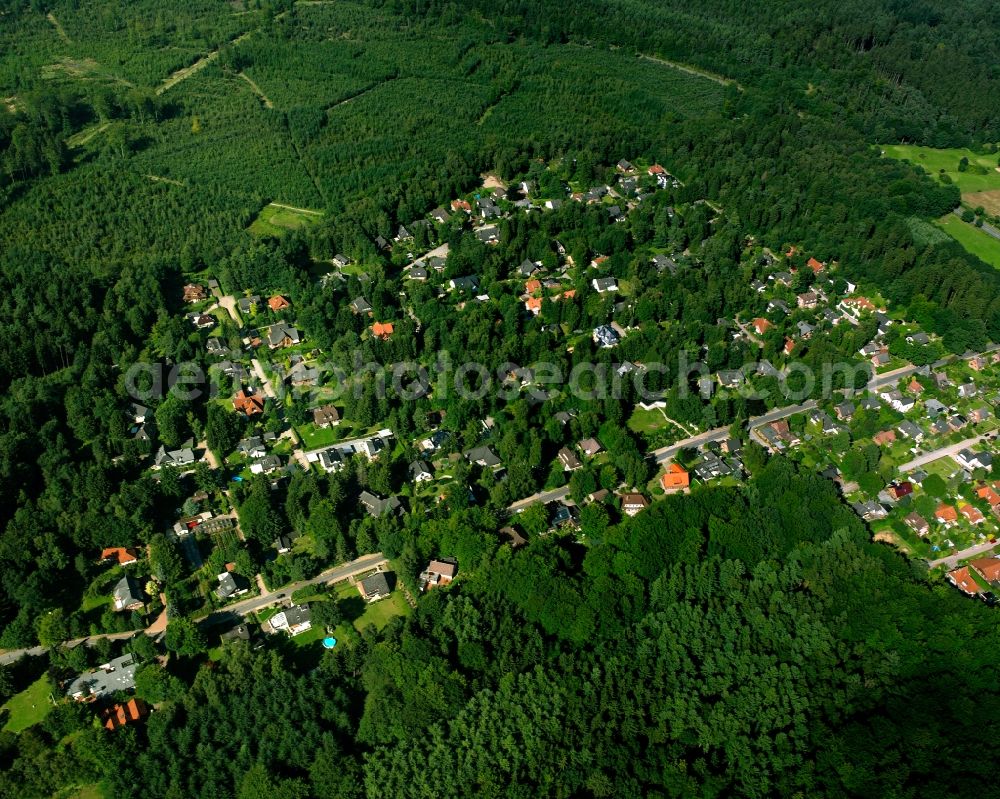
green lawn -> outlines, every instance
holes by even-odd
[[[1000,189],[1000,173],[996,169],[998,165],[998,154],[980,155],[963,148],[941,149],[908,145],[886,145],[882,148],[885,156],[900,160],[906,160],[919,165],[936,177],[943,168],[945,174],[949,175],[963,194]],[[963,157],[968,158],[970,166],[966,172],[958,172],[959,161]]]
[[[310,422],[295,427],[295,429],[305,449],[312,450],[331,445],[344,437],[342,429],[343,425],[325,428],[319,428]]]
[[[1000,241],[983,232],[972,225],[963,221],[953,214],[948,214],[935,223],[957,241],[968,251],[996,269],[1000,269]]]
[[[627,427],[632,431],[636,433],[653,433],[665,427],[669,424],[660,410],[654,408],[647,411],[637,407],[627,422]]]
[[[10,698],[2,707],[10,713],[3,730],[16,733],[42,721],[52,708],[49,697],[53,687],[47,675],[44,675],[23,691]]]
[[[262,236],[280,236],[289,231],[303,228],[318,221],[322,216],[321,212],[292,209],[278,206],[272,203],[263,208],[248,229],[250,233]]]
[[[365,627],[371,625],[380,630],[387,625],[393,617],[407,615],[411,610],[401,589],[397,588],[385,599],[367,605],[364,614],[354,621],[355,628],[360,631]]]

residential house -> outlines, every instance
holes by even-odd
[[[162,444],[154,457],[154,468],[169,467],[181,468],[193,464],[196,459],[194,451],[191,447],[185,447],[177,450],[167,451]]]
[[[905,524],[919,536],[924,538],[930,531],[930,527],[928,523],[919,513],[913,512],[905,516],[903,520]]]
[[[579,442],[578,446],[582,453],[587,457],[592,457],[602,451],[603,447],[597,439],[593,438],[588,438]]]
[[[902,481],[900,482],[889,485],[886,490],[888,494],[893,500],[897,501],[913,493],[913,485],[907,481]]]
[[[752,324],[753,328],[758,335],[765,335],[769,330],[773,328],[773,324],[762,316],[757,318],[753,319]]]
[[[290,636],[296,636],[311,629],[311,612],[308,605],[293,605],[271,616],[265,624],[273,632],[284,631]]]
[[[310,367],[304,362],[306,361],[299,359],[291,368],[285,378],[294,386],[315,386],[319,383],[320,372],[318,367]]]
[[[982,406],[971,410],[968,417],[972,423],[980,423],[990,418],[991,414],[988,408]]]
[[[446,224],[451,218],[449,214],[441,207],[437,207],[430,212],[431,217],[437,224]]]
[[[203,286],[189,283],[183,287],[183,298],[184,302],[191,303],[198,302],[207,298],[208,295],[206,290]]]
[[[415,483],[426,482],[433,479],[433,473],[426,461],[420,460],[415,460],[409,466],[410,479]]]
[[[278,312],[290,308],[291,304],[289,300],[283,296],[279,295],[276,295],[269,298],[268,303],[269,309],[273,312]]]
[[[275,455],[266,455],[251,463],[249,469],[252,474],[270,474],[280,469],[282,465],[280,458]]]
[[[814,274],[818,274],[824,270],[826,266],[824,262],[820,262],[814,257],[810,257],[807,263],[807,267],[812,270]]]
[[[80,675],[71,681],[67,686],[66,695],[78,701],[92,701],[99,698],[134,689],[137,664],[132,654],[125,654],[106,663],[94,670]]]
[[[247,593],[250,589],[249,581],[241,575],[236,574],[228,570],[217,575],[219,584],[215,591],[216,596],[221,600],[227,600]]]
[[[954,456],[954,459],[962,468],[971,470],[978,469],[991,469],[992,465],[992,455],[988,452],[975,452],[969,448],[964,448]]]
[[[872,521],[886,518],[888,514],[885,508],[879,503],[870,500],[862,502],[855,502],[852,506],[852,508],[858,516],[867,521]]]
[[[517,273],[521,278],[526,279],[538,272],[540,267],[538,263],[533,262],[529,259],[525,259],[517,268]]]
[[[562,447],[558,453],[558,459],[562,464],[565,471],[574,471],[581,468],[582,464],[573,452],[568,447]]]
[[[603,348],[610,348],[616,346],[622,338],[612,325],[601,325],[593,330],[592,337],[595,344],[599,344]]]
[[[988,364],[987,359],[981,355],[976,355],[968,360],[968,366],[975,371],[982,371]]]
[[[661,486],[665,492],[669,493],[688,490],[690,484],[690,473],[678,463],[671,463],[660,477]]]
[[[982,524],[985,520],[985,516],[979,509],[969,504],[964,504],[959,507],[959,511],[966,519],[970,524],[975,525]]]
[[[915,399],[896,390],[881,391],[880,398],[895,410],[901,413],[905,413],[913,409],[915,403]]]
[[[896,429],[906,438],[919,443],[923,439],[924,435],[923,430],[913,422],[905,419]]]
[[[675,260],[665,255],[657,254],[650,260],[658,272],[669,271],[675,275],[679,267]]]
[[[524,304],[527,311],[536,316],[541,312],[543,300],[543,297],[529,297],[525,300]]]
[[[372,314],[372,307],[364,297],[358,297],[351,302],[349,306],[353,313],[358,314]]]
[[[924,346],[930,343],[930,338],[925,332],[917,331],[907,335],[905,339],[906,343],[917,346]]]
[[[936,399],[931,398],[925,401],[924,405],[924,409],[929,418],[933,419],[948,412],[948,407]]]
[[[131,611],[142,610],[145,605],[145,595],[138,581],[129,574],[120,579],[113,589],[113,598],[115,611]]]
[[[873,436],[874,443],[883,446],[888,445],[896,441],[895,431],[888,429],[878,433]]]
[[[100,558],[101,562],[113,561],[119,565],[124,566],[132,565],[138,562],[138,551],[131,548],[119,547],[103,548]]]
[[[424,571],[420,575],[420,590],[423,591],[434,587],[447,585],[453,581],[457,573],[457,564],[438,560],[432,560]]]
[[[456,199],[451,202],[451,208],[453,212],[463,211],[468,214],[471,214],[472,208],[470,203],[463,199]]]
[[[947,573],[947,578],[953,585],[964,593],[970,596],[975,596],[979,594],[979,586],[975,579],[971,574],[969,566],[964,566],[952,570]]]
[[[952,506],[942,502],[935,511],[935,518],[937,522],[946,526],[950,526],[957,522],[958,516],[956,509]]]
[[[382,341],[388,341],[394,333],[394,327],[392,323],[385,323],[375,322],[371,328],[373,337]]]
[[[489,446],[481,446],[468,450],[465,454],[466,459],[471,463],[482,467],[495,469],[501,466],[502,462]]]
[[[984,557],[972,561],[967,565],[984,580],[991,584],[1000,582],[1000,558],[994,557]]]
[[[362,491],[359,497],[359,502],[371,517],[380,518],[386,515],[394,515],[400,511],[401,504],[398,498],[394,496],[383,498],[371,493],[367,491]]]
[[[251,315],[255,313],[261,302],[261,297],[258,295],[253,295],[248,297],[242,297],[237,300],[237,306],[240,312],[244,315]]]
[[[319,465],[325,472],[329,473],[338,472],[345,467],[343,457],[338,449],[332,447],[321,451],[317,454],[317,461]]]
[[[477,229],[475,233],[477,238],[482,242],[488,244],[495,244],[499,243],[499,228],[494,225],[490,225]]]
[[[265,402],[262,396],[255,393],[249,387],[241,390],[233,397],[233,402],[234,410],[244,414],[247,418],[264,413]]]
[[[621,502],[622,512],[631,518],[641,511],[649,507],[649,501],[642,493],[625,493],[621,495]]]
[[[856,409],[854,403],[849,401],[845,401],[835,406],[834,410],[838,420],[844,421],[853,417]]]
[[[150,714],[148,707],[140,698],[133,698],[122,704],[116,704],[104,710],[101,715],[103,726],[109,730],[114,730],[130,724],[136,724]]]
[[[189,314],[187,318],[189,319],[194,327],[200,330],[209,329],[215,327],[217,323],[217,318],[210,314],[198,314]]]
[[[357,582],[357,587],[362,598],[368,603],[372,603],[388,597],[391,591],[386,574],[381,571],[377,571],[372,574]]]
[[[735,389],[742,385],[745,381],[744,375],[738,370],[723,370],[717,373],[717,379],[720,386],[727,389]]]
[[[797,296],[797,307],[805,309],[809,309],[816,308],[818,304],[819,298],[816,292],[812,291],[807,291]]]
[[[300,335],[298,330],[294,327],[282,322],[280,322],[268,327],[266,337],[269,349],[286,348],[300,343]]]
[[[593,289],[599,293],[618,292],[618,285],[614,277],[606,277],[604,278],[594,278],[591,282]]]
[[[960,398],[967,399],[977,395],[977,388],[974,382],[971,381],[958,387],[958,395]]]
[[[341,420],[339,412],[335,406],[331,404],[314,409],[313,414],[313,422],[316,427],[321,428],[327,428],[339,425]]]
[[[423,267],[413,267],[404,275],[409,279],[419,281],[426,281],[428,277],[428,270]]]

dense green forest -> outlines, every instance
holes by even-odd
[[[958,204],[958,191],[877,152],[887,140],[982,148],[1000,139],[999,28],[988,5],[962,2],[743,3],[624,0],[308,3],[5,0],[0,18],[0,646],[45,644],[52,652],[0,670],[2,700],[47,674],[57,682],[120,651],[122,643],[59,650],[67,638],[141,627],[139,616],[78,607],[101,547],[149,545],[148,571],[165,585],[173,619],[162,647],[139,635],[137,694],[157,708],[145,725],[106,732],[88,710],[65,703],[23,733],[0,732],[0,796],[45,797],[100,782],[108,795],[225,798],[350,796],[719,796],[942,797],[995,791],[986,745],[997,735],[996,623],[990,608],[969,601],[870,536],[828,482],[751,449],[749,483],[670,498],[629,520],[596,504],[583,520],[585,536],[537,536],[515,553],[496,536],[506,505],[547,485],[546,464],[563,444],[598,434],[610,453],[606,467],[573,477],[573,495],[649,480],[653,468],[622,422],[634,399],[579,404],[377,398],[369,384],[345,416],[410,438],[443,411],[456,453],[478,441],[482,417],[498,419],[494,445],[510,472],[505,481],[458,461],[458,490],[395,519],[359,519],[353,500],[361,489],[388,494],[403,478],[378,464],[332,476],[296,475],[277,493],[259,479],[231,491],[250,543],[238,554],[278,586],[375,549],[393,557],[408,580],[442,552],[462,563],[462,582],[420,598],[413,614],[332,653],[234,644],[206,659],[210,641],[187,617],[201,599],[184,578],[180,553],[163,535],[193,490],[219,491],[211,470],[153,480],[146,468],[153,445],[132,438],[123,375],[133,362],[206,362],[203,339],[183,318],[181,286],[212,276],[230,293],[282,291],[292,300],[297,322],[334,363],[348,368],[355,350],[382,366],[446,350],[494,367],[506,361],[610,362],[588,339],[573,352],[554,351],[547,325],[590,328],[608,316],[610,297],[552,303],[534,320],[503,284],[523,258],[554,262],[555,236],[579,264],[604,254],[607,273],[640,287],[622,323],[662,323],[626,339],[617,357],[674,365],[682,347],[701,349],[713,369],[739,366],[750,353],[726,343],[717,319],[760,308],[739,261],[748,234],[775,248],[792,241],[883,296],[958,354],[1000,339],[1000,275],[953,242],[915,240],[909,221],[942,216]],[[682,180],[615,225],[602,213],[572,202],[552,214],[511,217],[493,249],[446,225],[436,235],[452,244],[446,277],[476,273],[497,305],[469,305],[459,322],[430,286],[403,283],[400,255],[377,251],[374,241],[481,184],[482,171],[546,182],[550,191],[607,180],[620,157],[665,163]],[[154,407],[157,442],[175,447],[192,437],[229,451],[244,429],[210,402],[166,399]],[[667,394],[670,415],[696,425],[734,424],[767,406],[737,398],[707,404]],[[254,238],[246,228],[272,200],[322,212],[319,222],[279,240]],[[702,269],[640,276],[631,253],[648,247],[697,252]],[[844,327],[805,354],[808,363],[853,356],[872,331]],[[372,269],[329,290],[313,280],[315,264],[342,252]],[[377,343],[347,304],[363,292],[379,318],[397,318],[395,338]],[[316,548],[293,559],[262,562],[274,536],[305,531]],[[762,354],[779,359],[783,338],[774,332]],[[577,414],[564,431],[552,418],[565,409]]]

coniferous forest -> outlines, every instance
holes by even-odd
[[[981,351],[1000,340],[1000,273],[948,237],[919,237],[914,230],[959,205],[959,189],[918,166],[881,157],[880,146],[899,142],[996,155],[1000,132],[1000,22],[989,4],[974,1],[606,0],[528,1],[0,0],[0,780],[0,797],[227,799],[351,797],[885,797],[921,799],[997,795],[991,743],[1000,733],[997,609],[962,595],[924,564],[877,540],[828,479],[748,441],[745,479],[660,498],[635,516],[584,497],[655,481],[658,467],[627,420],[637,399],[529,400],[375,397],[373,381],[339,410],[356,433],[389,427],[400,442],[388,457],[334,472],[300,471],[275,488],[262,475],[230,480],[237,441],[309,425],[313,408],[268,400],[261,423],[212,398],[158,397],[147,410],[149,436],[138,438],[124,378],[132,364],[209,364],[204,335],[185,319],[184,285],[217,281],[220,295],[265,298],[257,318],[296,324],[328,361],[349,370],[356,352],[383,367],[444,352],[485,364],[612,362],[586,335],[572,349],[554,343],[554,331],[592,330],[613,311],[612,298],[586,294],[590,273],[533,319],[510,284],[520,262],[597,264],[634,292],[618,317],[631,331],[613,358],[676,365],[680,349],[699,351],[713,368],[738,368],[750,355],[718,327],[758,303],[740,259],[747,247],[801,248],[920,324],[941,356]],[[350,626],[365,605],[321,590],[290,595],[313,602],[314,624],[347,637],[331,652],[278,636],[223,644],[211,624],[217,572],[248,572],[274,593],[377,551],[389,559],[411,604],[377,624]],[[476,241],[462,221],[412,226],[457,197],[479,198],[485,172],[556,195],[617,179],[616,162],[664,164],[678,180],[661,191],[643,171],[648,196],[619,224],[580,202],[503,219],[496,246]],[[133,695],[152,710],[142,722],[107,730],[94,704],[65,699],[71,677],[125,653],[139,661]],[[402,494],[430,419],[448,433],[449,481],[438,497],[413,491],[399,515],[371,518],[357,505],[360,493]],[[669,369],[661,385],[670,417],[701,428],[738,427],[774,403],[684,400]],[[474,273],[491,304],[405,280],[408,251],[450,244],[442,282]],[[169,530],[214,503],[241,526],[197,564]],[[509,505],[563,481],[583,509],[576,533],[549,533],[537,507],[512,518]],[[126,567],[96,563],[104,548],[141,548],[137,577],[150,598],[143,611],[113,612],[108,595]],[[875,327],[871,320],[815,338],[802,359],[855,358]],[[223,457],[223,468],[149,469],[157,449],[182,450],[191,441]],[[554,460],[563,444],[599,438],[605,459],[567,478]],[[633,253],[682,251],[701,268],[646,276]],[[311,213],[311,221],[275,236],[255,231],[267,207]],[[420,592],[419,573],[439,556],[459,564],[455,584]],[[221,311],[210,335],[238,351],[249,330]],[[504,481],[465,455],[485,439],[507,467]],[[341,253],[352,264],[332,286],[317,277]],[[271,543],[285,536],[308,542],[276,558]],[[498,532],[516,523],[528,541],[515,548]],[[372,321],[396,321],[391,340],[372,336]],[[780,359],[784,338],[762,340],[763,355]],[[163,611],[169,620],[160,635],[139,635]],[[408,225],[415,243],[380,247]],[[273,293],[288,299],[291,312],[265,307]],[[371,318],[350,308],[363,295]]]

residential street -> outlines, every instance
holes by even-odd
[[[944,565],[949,570],[956,567],[959,561],[965,559],[972,558],[978,555],[989,553],[997,545],[989,541],[975,545],[952,555],[928,562],[929,569]]]
[[[908,472],[934,461],[940,458],[954,455],[963,449],[971,446],[986,438],[986,434],[963,440],[955,444],[926,453],[898,467],[900,472]]]
[[[266,592],[261,581],[262,594],[232,604],[197,620],[208,626],[233,621],[235,615],[244,616],[290,597],[294,591],[307,586],[334,583],[347,579],[352,576],[372,569],[387,562],[382,553],[374,553],[359,558],[346,564],[329,569],[313,578],[284,586],[276,592]],[[0,666],[16,662],[21,656],[37,656],[45,654],[47,650],[41,646],[28,648],[0,651]],[[79,645],[93,646],[94,642],[103,638],[118,640],[129,638],[144,631],[126,631],[128,632],[89,636],[69,641],[63,645],[72,648]],[[159,630],[155,629],[145,634],[159,634]]]
[[[313,578],[282,586],[278,591],[268,592],[233,603],[198,620],[208,626],[232,621],[234,614],[245,616],[290,597],[296,590],[313,585],[326,585],[344,580],[354,575],[370,570],[387,562],[383,553],[373,553],[359,558],[346,564],[326,570]]]
[[[568,495],[570,490],[568,486],[538,493],[513,503],[507,507],[508,513],[516,513],[537,502],[543,504],[562,499]]]

